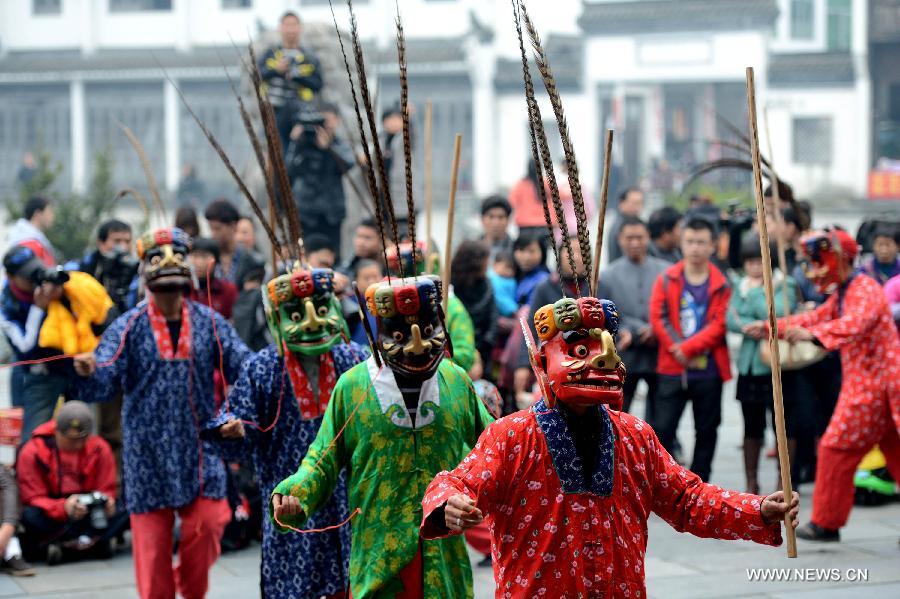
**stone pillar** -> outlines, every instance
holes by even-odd
[[[174,83],[168,80],[163,82],[164,92],[164,137],[165,159],[165,186],[171,192],[177,188],[180,176],[180,165],[181,161],[180,150],[180,130],[179,126],[180,114],[180,100]]]
[[[74,192],[79,193],[85,191],[87,179],[87,143],[85,95],[84,82],[80,78],[70,82],[69,94],[70,98],[70,126],[71,148],[71,185]]]

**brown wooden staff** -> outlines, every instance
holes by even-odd
[[[593,271],[590,289],[592,295],[596,295],[599,282],[599,270],[605,223],[608,195],[608,189],[611,166],[611,159],[613,143],[613,129],[607,129],[603,173],[599,203],[599,215],[595,253],[593,265]]]
[[[445,315],[448,311],[448,304],[450,281],[450,269],[452,254],[452,243],[454,224],[455,203],[458,179],[458,174],[460,158],[462,134],[457,134],[455,139],[454,156],[452,166],[449,196],[448,219],[446,242],[444,248],[445,252],[443,274],[443,293],[442,304]]]
[[[432,194],[433,128],[433,105],[431,101],[428,101],[425,106],[424,123],[424,196],[425,214],[426,248],[425,252],[426,260],[431,250],[432,238]]]
[[[763,268],[763,283],[767,304],[769,330],[768,341],[770,349],[775,423],[778,453],[784,499],[789,505],[792,499],[792,487],[790,471],[790,461],[785,427],[780,358],[777,334],[777,322],[772,274],[771,259],[762,184],[755,95],[754,72],[752,67],[746,67],[746,81],[754,186]],[[787,554],[789,558],[797,558],[796,538],[788,510],[784,515],[787,538]]]

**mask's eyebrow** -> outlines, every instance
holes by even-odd
[[[572,330],[563,332],[562,337],[564,341],[568,344],[572,344],[577,342],[589,336],[586,329],[576,329]]]

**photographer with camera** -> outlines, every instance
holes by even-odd
[[[115,496],[117,469],[110,446],[100,437],[92,434],[93,420],[90,408],[81,401],[69,401],[61,407],[55,419],[47,422],[35,429],[33,437],[21,447],[17,463],[17,476],[23,508],[22,520],[25,530],[22,541],[25,557],[32,560],[46,560],[49,565],[59,564],[63,559],[108,558],[113,554],[111,540],[124,528],[128,514],[118,508]]]
[[[323,103],[317,111],[308,110],[299,112],[297,123],[291,131],[286,160],[287,166],[304,231],[327,232],[331,246],[339,262],[341,242],[341,225],[346,213],[346,204],[342,180],[343,175],[356,164],[352,147],[336,135],[340,122],[339,111],[335,105]]]
[[[114,218],[101,224],[97,231],[96,249],[85,256],[79,264],[78,269],[91,275],[103,285],[113,302],[118,313],[124,313],[135,305],[138,282],[137,276],[139,263],[132,253],[132,228],[126,223]]]
[[[21,245],[12,248],[3,258],[3,265],[7,278],[0,293],[0,327],[13,350],[14,361],[37,360],[59,355],[62,351],[39,346],[39,336],[51,301],[61,299],[66,273],[48,268],[32,248]],[[53,361],[44,363],[16,366],[11,375],[11,404],[25,409],[22,431],[22,441],[27,440],[32,430],[50,418],[57,399],[65,390],[71,365],[66,361]]]

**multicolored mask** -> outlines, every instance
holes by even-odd
[[[148,289],[155,291],[189,290],[192,283],[192,271],[186,257],[191,249],[191,239],[181,228],[169,227],[154,230],[146,233],[137,240],[136,246],[138,257],[142,260],[141,271]]]
[[[412,244],[408,242],[401,243],[399,247],[392,247],[387,250],[387,257],[388,271],[391,276],[400,276],[400,264],[403,263],[403,276],[417,276],[426,273],[439,273],[440,263],[439,256],[435,253],[427,255],[427,244],[423,241],[417,241],[414,253]]]
[[[262,290],[267,322],[280,354],[285,346],[289,351],[300,354],[314,356],[322,354],[349,336],[349,329],[343,317],[340,304],[333,294],[333,272],[329,269],[295,270],[296,271],[272,279]]]
[[[387,260],[388,270],[392,276],[399,276],[400,270],[400,266],[402,263],[402,271],[405,276],[414,276],[423,274],[425,271],[425,261],[426,245],[423,241],[418,241],[414,252],[411,243],[407,242],[402,243],[398,246],[392,247],[387,250]]]
[[[431,377],[436,370],[444,354],[447,340],[440,315],[439,303],[441,295],[440,281],[437,277],[425,275],[374,283],[367,289],[365,295],[368,308],[376,318],[377,327],[376,342],[385,362],[394,372],[414,381],[421,381]]]
[[[625,367],[616,351],[614,336],[618,329],[618,312],[613,302],[590,297],[577,299],[563,298],[553,304],[543,306],[536,311],[534,321],[540,344],[535,344],[530,329],[523,319],[522,324],[531,363],[546,403],[551,408],[559,401],[572,405],[612,404],[616,406],[622,402]]]
[[[857,243],[847,232],[840,229],[813,232],[803,238],[801,242],[805,259],[804,268],[807,278],[813,282],[818,292],[825,295],[829,295],[833,293],[845,282],[852,271],[852,264],[859,250]]]

